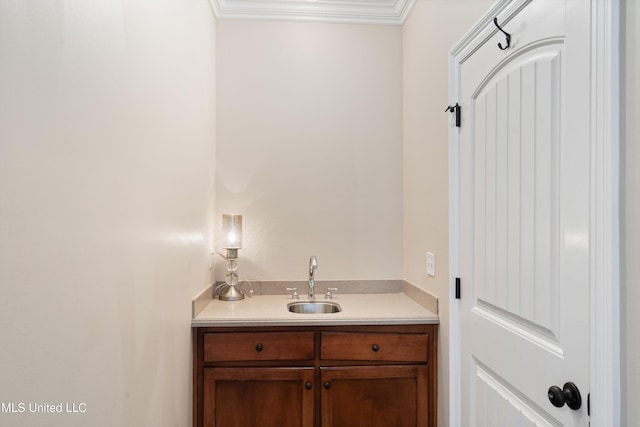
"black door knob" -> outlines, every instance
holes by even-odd
[[[259,344],[256,345],[256,351],[258,351],[259,352],[263,350],[263,345],[259,343]]]
[[[380,348],[377,344],[373,344],[372,349],[375,352],[379,351]]]
[[[305,387],[308,391],[309,390],[312,388],[312,384],[311,382],[307,382],[305,385]]]
[[[324,384],[324,388],[326,389],[330,389],[331,387],[331,383],[329,382],[325,382]]]
[[[576,385],[571,382],[564,383],[563,389],[561,389],[557,386],[551,386],[548,391],[548,398],[553,405],[557,407],[562,407],[566,403],[569,408],[573,410],[578,410],[581,406],[581,395]]]

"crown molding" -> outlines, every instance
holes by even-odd
[[[216,18],[221,19],[295,20],[300,21],[393,25],[402,25],[416,0],[271,0],[209,0]]]

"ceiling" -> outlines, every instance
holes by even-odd
[[[410,10],[416,0],[210,0],[215,16],[219,19],[270,19],[327,22],[394,25],[402,25]]]

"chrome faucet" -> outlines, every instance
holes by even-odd
[[[310,300],[315,299],[314,290],[314,283],[315,285],[314,276],[314,272],[318,267],[318,265],[316,256],[311,256],[309,262],[309,290],[308,297]]]

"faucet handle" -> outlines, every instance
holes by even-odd
[[[325,295],[325,299],[332,299],[333,297],[332,292],[338,291],[338,288],[334,287],[328,287]]]
[[[297,287],[289,287],[285,289],[288,291],[293,291],[292,298],[293,299],[299,299],[299,296],[297,292]]]

